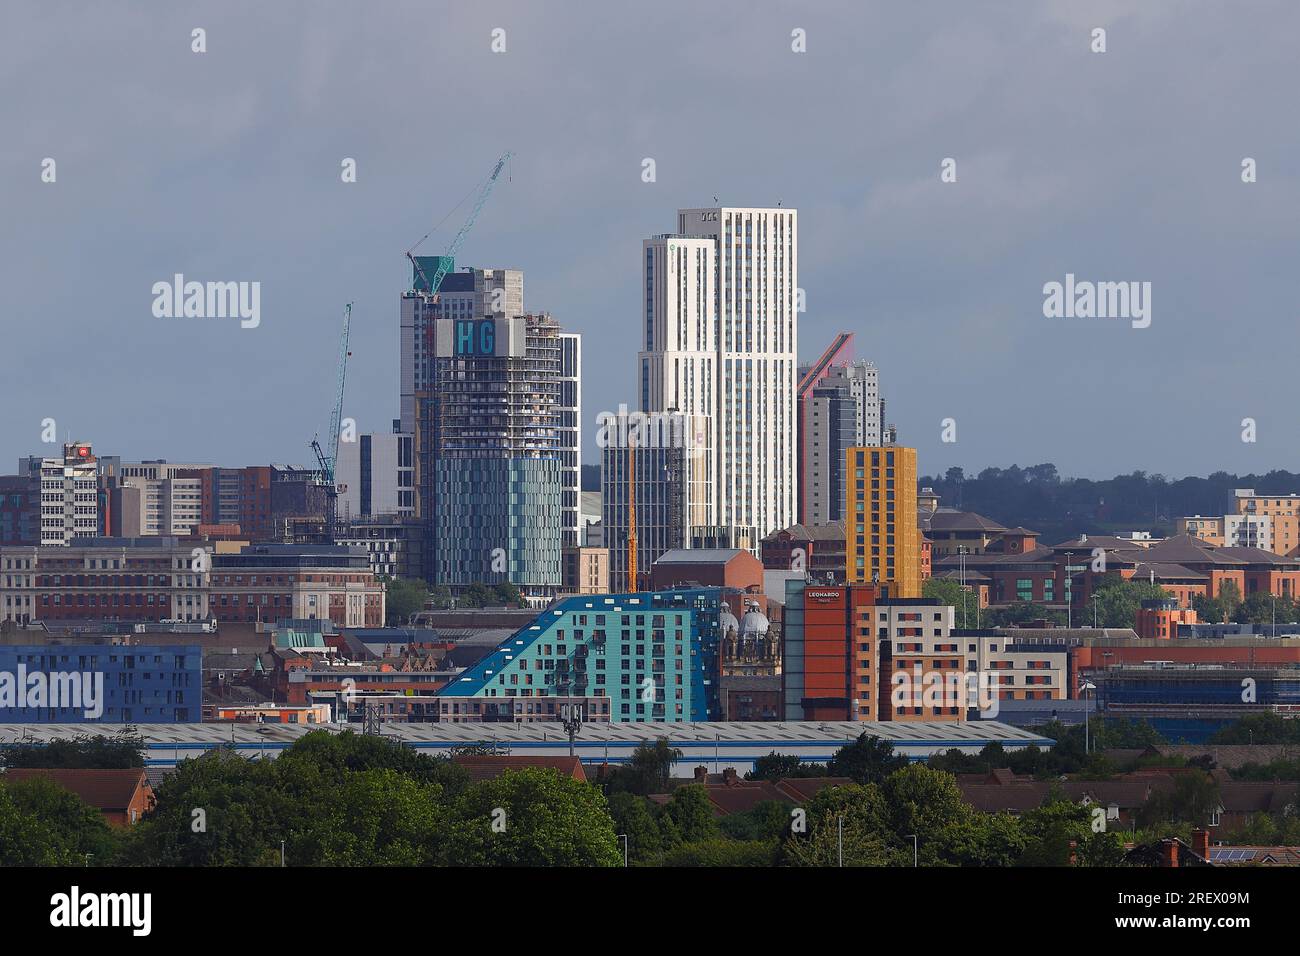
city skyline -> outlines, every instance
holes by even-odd
[[[396,298],[409,284],[404,250],[447,215],[421,253],[442,252],[466,208],[456,204],[506,148],[517,154],[458,260],[465,265],[517,269],[529,275],[529,304],[586,337],[583,462],[596,464],[595,416],[638,401],[631,382],[638,325],[640,242],[663,229],[665,210],[732,204],[799,208],[803,243],[800,363],[812,361],[840,329],[857,334],[857,354],[885,369],[900,441],[917,448],[921,474],[1053,461],[1064,475],[1099,477],[1141,469],[1173,476],[1291,467],[1300,424],[1285,417],[1286,349],[1248,350],[1285,329],[1286,200],[1296,194],[1295,131],[1274,121],[1294,75],[1280,24],[1297,17],[1285,4],[1261,3],[1272,19],[1211,10],[1190,21],[1172,4],[1014,10],[962,3],[936,22],[900,7],[864,14],[848,3],[814,11],[693,9],[686,33],[672,4],[634,24],[599,15],[578,35],[566,20],[518,5],[436,13],[411,5],[362,12],[339,6],[318,20],[271,12],[252,29],[251,7],[166,14],[146,33],[134,14],[90,9],[72,26],[38,10],[8,10],[2,46],[13,97],[2,110],[13,139],[0,164],[7,228],[0,232],[11,316],[6,335],[10,406],[0,428],[10,458],[51,453],[39,440],[45,419],[56,421],[58,439],[91,441],[105,454],[233,465],[312,461],[307,442],[327,429],[340,308],[356,302],[346,412],[364,433],[388,431],[398,370]],[[199,281],[261,282],[261,322],[155,318],[150,288],[179,273]],[[1064,279],[1151,282],[1152,324],[1044,317],[1042,288]],[[444,85],[449,63],[459,94],[436,98],[443,117],[412,121],[411,95]],[[704,84],[729,105],[727,137],[712,136],[713,107],[681,95]],[[55,390],[49,375],[71,341],[94,347]],[[1233,398],[1184,384],[1210,375],[1233,382]],[[1249,72],[1223,61],[1224,44],[1253,50]],[[68,96],[66,79],[88,69],[98,81]],[[1088,49],[1097,23],[1110,30],[1106,54]],[[207,29],[207,53],[190,52],[190,30]],[[1241,182],[1242,158],[1258,160],[1258,182]],[[356,159],[357,182],[341,182],[340,162]],[[791,51],[791,30],[806,30],[806,53]],[[41,182],[43,159],[57,160],[57,181]],[[955,158],[956,182],[941,182],[943,159]],[[506,30],[506,52],[492,53],[492,30]],[[941,441],[944,419],[955,419],[957,442]],[[1258,422],[1256,442],[1241,440],[1245,418]],[[837,90],[867,91],[846,110]],[[644,159],[655,159],[655,182],[643,182]]]

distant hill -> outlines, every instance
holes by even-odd
[[[1300,474],[1277,470],[1262,475],[1216,472],[1207,477],[1187,477],[1171,481],[1164,476],[1140,471],[1103,480],[1061,478],[1052,463],[1024,467],[990,468],[968,477],[961,468],[951,468],[942,476],[921,477],[919,487],[932,487],[940,497],[940,505],[980,513],[1009,527],[1022,526],[1043,533],[1043,543],[1053,543],[1085,532],[1146,531],[1162,536],[1172,532],[1175,518],[1192,515],[1222,515],[1228,512],[1234,488],[1252,488],[1261,495],[1300,494]]]

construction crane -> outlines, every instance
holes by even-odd
[[[350,322],[352,303],[346,303],[337,366],[337,385],[335,402],[331,411],[329,432],[327,438],[329,449],[327,455],[316,438],[312,440],[311,445],[316,454],[324,481],[330,486],[334,486],[340,436],[347,361],[350,356],[349,346]]]
[[[428,294],[435,297],[448,270],[448,264],[452,262],[475,223],[478,216],[491,193],[502,171],[513,154],[508,151],[498,159],[489,176],[479,188],[477,199],[467,219],[453,239],[432,278],[426,275],[413,253],[433,232],[428,233],[405,253],[414,268],[414,272],[424,284]]]
[[[632,438],[633,432],[629,430],[627,449],[628,477],[628,506],[629,512],[628,553],[627,557],[629,592],[637,592],[637,559],[638,543],[635,490],[635,444]]]

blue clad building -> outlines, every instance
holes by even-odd
[[[719,624],[724,588],[700,588],[626,594],[573,596],[556,603],[443,688],[438,696],[461,699],[564,698],[608,698],[610,722],[695,722],[721,719],[719,689]]]
[[[76,644],[0,645],[0,723],[92,723],[115,724],[198,723],[202,716],[202,676],[201,649],[198,645],[127,644]]]

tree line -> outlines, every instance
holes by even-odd
[[[43,779],[0,784],[0,865],[129,866],[612,866],[653,866],[981,866],[1120,865],[1128,842],[1146,842],[1204,825],[1217,800],[1217,786],[1207,772],[1179,774],[1174,792],[1153,796],[1130,834],[1097,831],[1094,815],[1054,787],[1040,806],[1020,814],[979,812],[963,800],[955,775],[1003,768],[1040,779],[1102,779],[1139,766],[1176,766],[1208,772],[1208,765],[1150,754],[1118,767],[1102,751],[1113,748],[1143,748],[1163,741],[1148,723],[1100,718],[1093,723],[1093,749],[1085,748],[1082,728],[1050,723],[1038,731],[1056,741],[1054,748],[1007,751],[993,743],[975,756],[952,750],[918,764],[894,752],[890,743],[864,734],[818,766],[776,753],[757,759],[750,781],[826,775],[847,781],[823,788],[802,807],[780,800],[761,801],[747,811],[718,818],[704,786],[670,778],[682,754],[663,740],[637,748],[630,762],[584,783],[540,767],[507,771],[495,779],[471,783],[465,770],[448,757],[426,755],[384,737],[319,731],[307,734],[272,760],[249,759],[224,746],[180,763],[155,791],[156,805],[129,829],[114,828],[71,792]],[[129,739],[84,738],[47,745],[7,745],[0,754],[7,766],[141,765]],[[1223,730],[1218,740],[1296,741],[1295,722],[1264,714]],[[1293,814],[1257,814],[1239,837],[1300,844],[1300,818]],[[1242,779],[1297,779],[1300,761],[1280,760],[1239,769]]]
[[[977,512],[1010,527],[1022,526],[1041,532],[1044,544],[1055,544],[1081,534],[1126,530],[1146,530],[1163,537],[1173,532],[1175,519],[1198,514],[1208,516],[1226,514],[1234,488],[1253,488],[1260,495],[1285,495],[1300,492],[1300,474],[1282,470],[1240,475],[1220,471],[1205,477],[1192,476],[1176,479],[1140,471],[1101,480],[1061,477],[1053,463],[1028,466],[990,467],[968,476],[961,467],[949,468],[944,474],[922,477],[918,485],[933,488],[941,497],[941,505]]]

